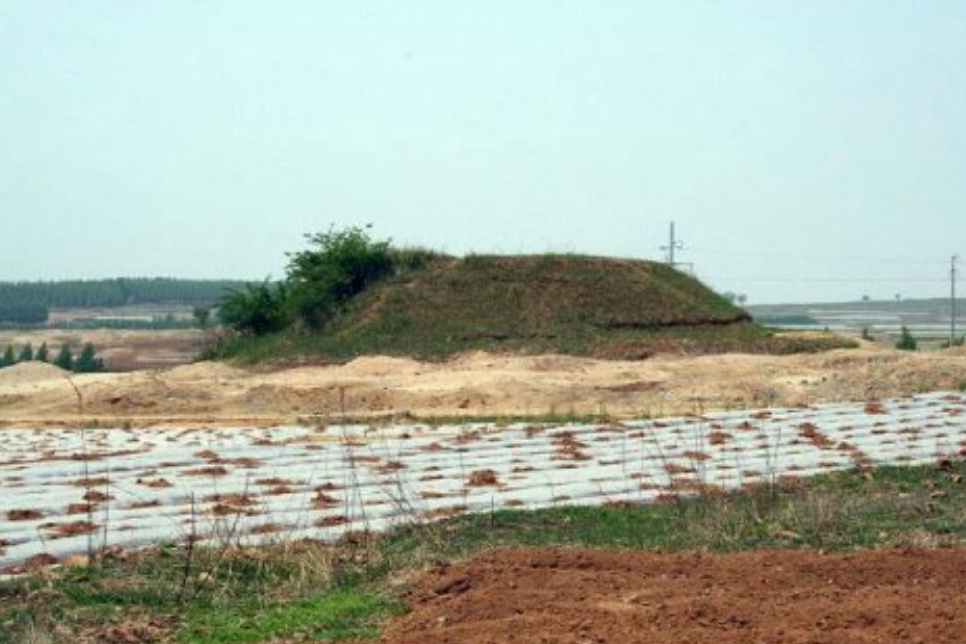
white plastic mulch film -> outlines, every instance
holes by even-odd
[[[790,475],[800,477],[862,465],[926,463],[959,454],[966,442],[966,395],[942,392],[880,402],[713,413],[692,417],[593,424],[539,425],[354,426],[205,429],[0,429],[0,571],[10,572],[31,556],[47,553],[58,558],[107,546],[128,548],[193,539],[219,543],[248,543],[301,538],[335,539],[348,531],[380,531],[400,523],[431,520],[459,513],[624,501],[645,502],[670,493],[692,493],[708,486],[731,488]]]

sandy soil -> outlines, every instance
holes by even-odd
[[[456,566],[444,566],[425,575],[407,601],[412,613],[390,625],[382,640],[388,644],[553,642],[562,644],[607,643],[825,643],[962,642],[966,627],[966,549],[896,550],[838,554],[792,551],[768,551],[726,555],[572,551],[493,551]]]
[[[966,387],[966,353],[962,348],[943,352],[909,353],[868,348],[797,356],[720,355],[696,357],[660,356],[644,361],[609,361],[560,356],[513,356],[472,353],[439,364],[399,358],[365,357],[337,366],[310,366],[273,370],[246,370],[219,363],[201,363],[160,370],[72,376],[82,398],[82,408],[68,378],[53,366],[33,364],[19,365],[0,371],[0,423],[65,423],[119,420],[135,425],[162,422],[279,424],[309,418],[390,416],[439,417],[537,416],[551,414],[608,414],[616,416],[667,415],[737,407],[810,404],[827,401],[859,400]]]

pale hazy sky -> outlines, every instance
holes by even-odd
[[[0,0],[0,280],[155,275],[260,279],[283,274],[285,252],[302,247],[302,232],[372,222],[376,236],[460,253],[557,251],[660,258],[669,220],[676,221],[698,275],[714,287],[748,293],[750,303],[947,294],[948,256],[966,250],[966,1],[622,1],[361,2],[201,0],[182,1]]]

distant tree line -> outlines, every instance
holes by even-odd
[[[43,324],[49,320],[49,310],[53,308],[106,308],[142,304],[180,304],[204,308],[212,306],[228,294],[243,287],[246,282],[225,280],[189,280],[166,278],[118,278],[116,279],[37,282],[0,282],[0,327]]]
[[[49,318],[49,310],[46,305],[27,301],[24,301],[11,297],[0,295],[0,322],[6,322],[18,325],[23,325],[44,324]]]
[[[99,357],[93,344],[89,343],[84,344],[79,354],[75,357],[68,344],[64,343],[51,363],[65,370],[77,373],[90,373],[106,371],[103,359]],[[35,361],[48,362],[49,358],[49,350],[45,341],[35,352],[30,342],[15,350],[14,345],[8,345],[0,354],[0,368],[9,367],[19,363]]]
[[[241,281],[219,280],[188,280],[165,278],[119,278],[115,279],[32,282],[0,282],[0,320],[42,322],[46,320],[46,311],[50,308],[72,308],[113,307],[138,304],[171,303],[201,306],[209,306],[219,301],[229,292],[243,287],[245,283]]]

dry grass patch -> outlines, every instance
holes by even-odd
[[[473,471],[468,478],[467,485],[475,487],[492,486],[496,486],[500,484],[496,472],[491,469],[483,469],[479,470]]]

